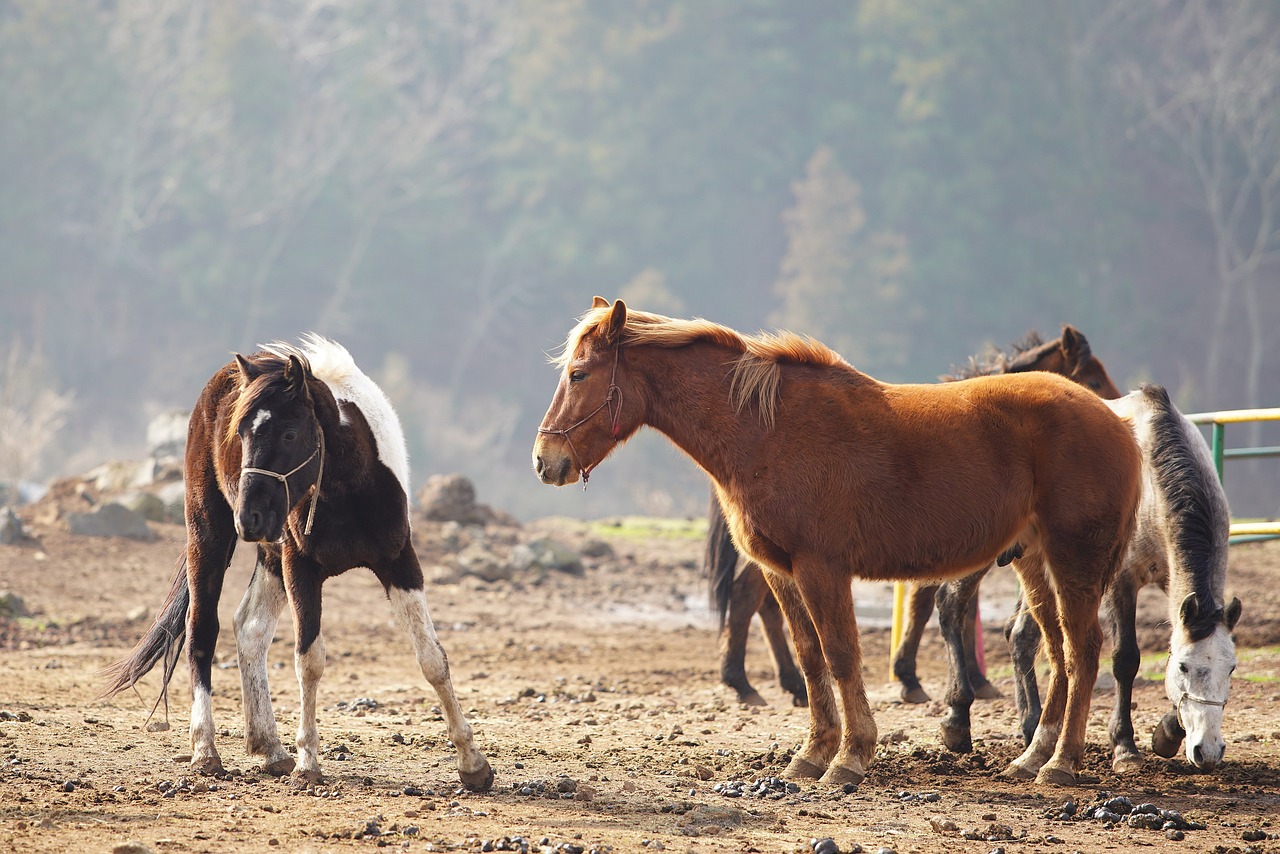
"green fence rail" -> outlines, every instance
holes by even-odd
[[[1273,457],[1280,456],[1280,447],[1227,448],[1225,444],[1225,429],[1227,424],[1273,421],[1280,421],[1280,408],[1233,410],[1188,414],[1188,419],[1197,424],[1210,425],[1210,443],[1216,469],[1220,480],[1224,480],[1224,463],[1226,459]],[[1231,543],[1241,543],[1280,538],[1280,521],[1233,522],[1231,526]]]

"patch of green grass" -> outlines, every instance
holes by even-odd
[[[1269,674],[1238,674],[1234,677],[1250,683],[1269,684],[1273,684],[1280,683],[1280,676]]]
[[[705,519],[688,519],[633,516],[627,516],[592,521],[589,528],[593,534],[603,537],[631,539],[682,539],[697,540],[707,537],[707,523]]]

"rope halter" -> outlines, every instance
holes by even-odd
[[[1175,708],[1179,726],[1185,731],[1185,727],[1182,717],[1182,707],[1184,703],[1189,701],[1203,705],[1225,708],[1227,700],[1217,701],[1199,697],[1184,691],[1178,701]]]
[[[319,497],[324,467],[325,446],[323,430],[317,424],[317,447],[305,460],[289,472],[283,474],[265,469],[247,467],[241,468],[241,481],[247,475],[261,475],[276,479],[284,485],[286,500],[286,522],[293,509],[288,479],[305,467],[319,455],[319,468],[315,482],[310,488],[311,500],[303,533],[305,537],[311,535],[317,502]]]
[[[583,467],[570,437],[570,432],[590,420],[602,410],[607,408],[610,416],[611,434],[616,442],[617,439],[622,409],[622,391],[616,383],[616,376],[620,349],[618,345],[615,349],[615,356],[610,383],[605,399],[601,404],[585,416],[570,426],[562,429],[538,428],[540,434],[561,436],[568,446],[574,462],[582,476],[583,489],[586,489],[590,474],[595,465]]]

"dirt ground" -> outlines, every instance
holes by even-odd
[[[809,852],[826,836],[843,852],[1090,851],[1141,846],[1170,851],[1280,850],[1280,543],[1235,547],[1228,587],[1244,601],[1239,660],[1226,721],[1227,761],[1214,775],[1193,774],[1185,760],[1150,758],[1140,777],[1120,779],[1110,772],[1105,728],[1112,696],[1095,697],[1087,765],[1077,787],[1063,789],[1005,782],[995,775],[1019,750],[1011,699],[974,705],[975,753],[952,757],[939,746],[940,705],[902,706],[887,671],[886,585],[859,585],[867,675],[882,745],[869,776],[855,792],[807,781],[792,792],[772,782],[802,738],[808,712],[785,703],[759,636],[752,636],[748,673],[772,706],[741,708],[717,681],[716,639],[700,568],[699,525],[597,524],[545,519],[521,529],[519,538],[550,533],[576,546],[602,540],[613,552],[586,562],[585,576],[528,573],[498,584],[437,573],[427,593],[459,695],[498,777],[490,793],[462,792],[436,702],[370,573],[353,571],[326,586],[324,629],[329,654],[318,716],[327,786],[304,792],[257,772],[245,757],[231,617],[248,577],[252,551],[241,548],[226,582],[214,701],[219,749],[231,774],[221,779],[193,777],[185,764],[189,696],[183,667],[174,682],[171,730],[149,733],[143,725],[160,684],[154,673],[134,693],[99,702],[100,670],[129,651],[163,597],[184,537],[182,527],[157,525],[158,543],[74,537],[50,527],[34,529],[38,542],[0,548],[0,585],[23,596],[31,617],[0,622],[0,850],[46,852],[127,850],[169,852],[322,851],[392,847],[418,851],[580,851]],[[1164,595],[1149,589],[1142,598],[1144,665],[1133,715],[1143,743],[1163,711]],[[1204,825],[1174,840],[1166,832],[1078,819],[1110,794],[1155,804]],[[292,667],[292,625],[284,617],[271,651],[273,701],[286,743],[297,726],[297,686]],[[988,669],[1007,696],[1013,694],[996,615],[1012,595],[1011,573],[993,574],[984,596]],[[945,666],[936,630],[930,629],[920,658],[926,688],[939,697]],[[439,564],[439,525],[417,523],[424,565]],[[1067,799],[1078,804],[1077,821],[1058,816]]]

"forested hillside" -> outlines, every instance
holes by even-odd
[[[189,405],[229,352],[313,330],[340,340],[388,391],[406,423],[415,478],[455,470],[474,478],[483,500],[522,515],[703,511],[705,478],[659,439],[643,439],[601,467],[588,495],[542,488],[529,472],[528,449],[557,379],[546,358],[596,293],[667,314],[704,316],[746,330],[784,326],[827,340],[862,370],[886,380],[928,382],[989,344],[1007,345],[1034,327],[1049,338],[1067,321],[1083,330],[1120,385],[1160,381],[1186,411],[1280,404],[1280,4],[1199,0],[860,0],[362,0],[347,3],[274,0],[0,0],[0,478],[48,478],[115,456],[138,456],[149,416]],[[1251,516],[1280,512],[1280,482],[1273,460],[1228,471],[1234,505]],[[1235,428],[1233,442],[1280,444],[1263,431]]]

